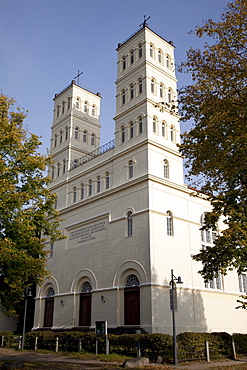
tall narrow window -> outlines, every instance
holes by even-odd
[[[138,83],[139,87],[139,94],[143,93],[142,92],[142,79],[140,78]]]
[[[79,139],[79,129],[77,126],[75,129],[75,139]]]
[[[130,86],[130,98],[133,99],[134,97],[134,86],[132,83]]]
[[[110,188],[109,187],[109,172],[106,172],[105,176],[106,182],[106,189]]]
[[[173,217],[171,212],[169,211],[167,211],[167,235],[172,236],[173,234]]]
[[[84,103],[84,113],[88,113],[88,103],[86,100]]]
[[[52,180],[54,180],[55,174],[55,168],[56,167],[52,166],[51,173]]]
[[[154,115],[153,120],[153,132],[156,133],[157,129],[157,119]]]
[[[142,44],[139,44],[138,51],[139,49],[139,58],[142,58]]]
[[[81,199],[84,199],[84,185],[82,182],[81,187]]]
[[[57,134],[55,134],[54,141],[54,147],[58,146],[57,145]]]
[[[150,57],[153,58],[153,46],[154,45],[150,44]]]
[[[135,51],[131,50],[130,55],[130,61],[132,65],[134,62],[134,52]]]
[[[134,134],[134,127],[133,122],[130,122],[130,138],[133,138]]]
[[[158,62],[161,63],[162,61],[162,53],[160,49],[158,51]]]
[[[151,92],[154,93],[155,91],[155,81],[153,77],[151,80]]]
[[[58,163],[57,166],[57,177],[61,176],[60,175],[60,163]]]
[[[64,132],[60,131],[60,145],[62,143],[63,139],[63,133]]]
[[[71,100],[70,96],[67,101],[67,110],[70,110]]]
[[[91,196],[92,194],[92,180],[89,180],[88,184],[89,186],[88,195]]]
[[[80,107],[80,100],[78,97],[76,100],[76,109],[79,109]]]
[[[121,128],[121,139],[122,143],[125,142],[125,128],[123,125]]]
[[[124,105],[126,101],[126,91],[124,90],[122,90],[122,104]]]
[[[127,215],[127,235],[128,237],[133,236],[133,222],[132,213],[130,210]]]
[[[164,162],[163,166],[164,172],[164,178],[169,178],[169,163],[167,159],[165,159]]]
[[[65,174],[66,168],[66,162],[64,158],[63,163],[63,174]]]
[[[139,133],[140,135],[143,131],[143,128],[142,117],[139,117]]]
[[[83,135],[83,142],[86,143],[87,141],[87,132],[88,131],[84,130]]]
[[[247,293],[247,275],[246,273],[242,273],[238,275],[239,287],[239,291],[242,293]]]
[[[95,134],[92,134],[91,139],[91,145],[94,146],[95,144]]]
[[[172,91],[170,87],[168,90],[168,102],[171,103],[172,99]]]
[[[58,104],[57,109],[57,119],[59,116],[60,110],[60,106]]]
[[[169,55],[166,55],[166,67],[169,68],[170,68],[170,59]]]
[[[100,192],[101,184],[100,176],[98,176],[97,179],[97,192],[99,193]]]
[[[165,137],[165,128],[166,126],[164,120],[162,123],[162,137]]]
[[[129,179],[133,178],[133,162],[131,159],[128,164],[129,170]]]
[[[75,203],[76,202],[76,198],[77,194],[76,187],[73,187],[73,202]]]
[[[95,116],[96,114],[96,107],[94,104],[92,107],[92,116]]]
[[[160,98],[163,98],[163,94],[164,86],[161,82],[160,84]]]
[[[127,57],[123,56],[122,64],[123,68],[124,71],[126,68],[126,58]]]
[[[66,127],[65,130],[65,140],[69,139],[68,138],[68,127]]]
[[[170,138],[172,142],[175,142],[175,129],[173,125],[172,125],[170,129]]]

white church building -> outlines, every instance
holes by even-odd
[[[210,331],[247,332],[245,310],[236,309],[238,297],[247,289],[245,275],[238,276],[237,271],[232,271],[226,276],[220,276],[206,284],[197,271],[201,268],[200,263],[192,260],[191,255],[196,254],[202,246],[213,245],[214,233],[200,230],[205,212],[210,211],[210,205],[203,195],[195,197],[195,191],[184,184],[182,159],[177,146],[180,139],[179,115],[170,109],[176,100],[177,82],[175,71],[174,46],[149,28],[145,21],[142,27],[133,35],[117,47],[118,54],[116,92],[115,138],[104,146],[100,142],[100,110],[101,96],[78,86],[75,81],[54,97],[54,117],[52,126],[51,153],[54,163],[49,172],[53,180],[49,189],[57,195],[57,207],[63,220],[60,227],[67,238],[45,246],[49,252],[47,267],[51,275],[37,291],[34,329],[94,330],[95,321],[107,321],[109,332],[123,332],[172,333],[172,322],[170,306],[170,292],[171,270],[182,278],[183,284],[177,287],[177,310],[176,314],[177,332],[191,331],[198,332]]]

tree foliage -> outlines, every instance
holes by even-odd
[[[181,71],[191,73],[193,84],[182,88],[180,92],[180,111],[183,121],[194,120],[194,124],[191,130],[182,135],[183,141],[180,147],[181,153],[187,158],[186,162],[189,178],[196,176],[196,186],[208,195],[212,205],[212,212],[207,214],[205,228],[213,228],[217,230],[217,223],[220,217],[224,217],[226,229],[218,235],[213,248],[207,247],[192,258],[203,263],[203,267],[200,272],[206,279],[210,279],[220,270],[224,275],[228,269],[236,268],[240,273],[247,269],[247,107],[246,103],[247,99],[247,0],[237,0],[228,4],[219,22],[215,22],[210,19],[192,32],[199,38],[205,36],[209,37],[210,42],[205,44],[203,50],[191,48],[187,53],[187,59],[180,67]]]
[[[54,207],[56,196],[50,193],[47,186],[51,179],[43,174],[51,159],[36,152],[41,143],[36,135],[28,134],[22,125],[26,115],[18,108],[14,109],[15,101],[12,99],[0,94],[0,309],[9,315],[15,315],[17,304],[22,300],[24,290],[34,284],[40,284],[47,274],[46,267],[46,253],[44,249],[44,243],[47,239],[54,241],[62,237],[57,228],[59,224],[59,219]],[[53,221],[48,223],[47,216],[53,216]]]

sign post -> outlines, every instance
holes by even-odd
[[[98,354],[98,336],[103,335],[101,336],[105,336],[106,354],[107,356],[109,353],[109,341],[107,335],[107,321],[95,321],[95,325],[96,343],[96,354]]]

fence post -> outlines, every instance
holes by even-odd
[[[207,341],[205,341],[205,345],[206,359],[207,362],[210,362],[210,355],[209,346],[209,342]]]
[[[1,340],[1,347],[5,346],[4,345],[4,335],[2,335]]]
[[[79,342],[78,347],[79,353],[82,349],[82,340],[83,339],[79,338]]]
[[[59,339],[60,338],[56,337],[55,348],[55,352],[58,352],[58,347]]]
[[[232,339],[232,355],[234,360],[237,360],[237,356],[236,351],[234,339]]]
[[[98,355],[98,340],[96,336],[96,355]]]
[[[35,337],[34,351],[37,351],[38,347],[38,337]]]
[[[22,349],[21,348],[21,344],[22,336],[19,336],[18,339],[18,350]]]

